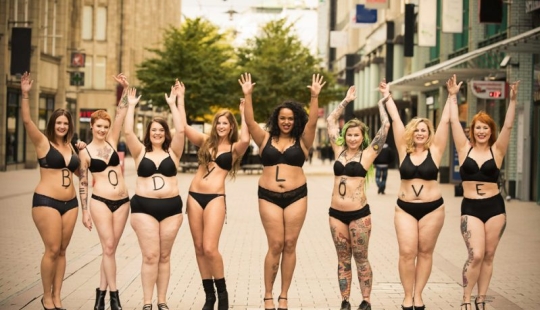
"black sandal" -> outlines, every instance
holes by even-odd
[[[460,306],[460,308],[464,306],[465,306],[465,310],[468,310],[471,305],[470,301],[469,303],[462,303]],[[472,307],[471,308],[472,310]]]
[[[263,301],[272,300],[273,300],[273,297],[269,297],[271,298],[263,298]],[[265,308],[265,310],[275,310],[275,308]]]
[[[152,304],[147,304],[143,305],[143,306],[142,310],[152,310]]]
[[[278,298],[278,302],[279,304],[279,300],[288,300],[286,299],[288,298],[284,297],[279,296]],[[279,308],[278,306],[277,310],[288,310],[288,308]]]
[[[485,308],[485,301],[480,302],[476,302],[475,300],[475,306],[476,310],[484,310]],[[482,305],[482,308],[479,308],[479,305]]]

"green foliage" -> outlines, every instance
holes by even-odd
[[[153,105],[166,106],[163,93],[168,93],[176,78],[182,81],[186,88],[186,111],[189,119],[211,114],[218,108],[238,108],[238,99],[242,91],[232,92],[239,89],[237,77],[234,73],[235,59],[234,51],[226,34],[220,33],[218,27],[203,19],[188,19],[178,28],[171,27],[165,30],[162,49],[147,49],[155,54],[155,56],[142,62],[137,72],[137,77],[141,81],[143,100],[152,100]]]
[[[310,90],[306,86],[311,85],[313,73],[322,73],[327,83],[319,96],[319,105],[323,106],[331,101],[340,100],[345,92],[342,88],[335,89],[335,77],[329,72],[320,68],[320,60],[312,55],[308,48],[304,46],[294,31],[294,23],[290,23],[285,19],[279,19],[268,23],[261,28],[261,35],[248,41],[246,46],[238,49],[238,65],[242,72],[250,72],[256,85],[254,90],[253,102],[256,121],[263,122],[268,118],[275,106],[288,99],[308,104],[310,100]]]

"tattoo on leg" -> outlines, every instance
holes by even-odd
[[[463,279],[463,287],[467,287],[468,286],[468,282],[467,273],[469,267],[472,263],[473,257],[473,250],[471,247],[470,242],[471,234],[470,230],[467,230],[468,226],[467,223],[468,219],[467,215],[462,218],[461,225],[461,230],[468,252],[468,257],[464,265],[462,273]]]

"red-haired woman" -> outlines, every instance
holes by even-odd
[[[116,283],[116,266],[115,253],[129,214],[129,198],[122,171],[119,156],[115,148],[118,143],[123,123],[127,110],[127,89],[129,84],[125,76],[121,73],[114,79],[123,86],[124,90],[122,97],[117,106],[115,119],[113,124],[109,114],[103,110],[94,111],[91,116],[91,123],[92,141],[86,146],[86,152],[80,152],[81,161],[79,190],[83,217],[83,225],[91,231],[94,222],[101,244],[103,253],[100,269],[100,283],[96,291],[96,298],[94,310],[103,310],[105,306],[105,296],[108,288],[110,293],[110,310],[122,310]],[[88,197],[88,169],[92,175],[93,185],[90,206],[87,205]]]
[[[496,250],[506,226],[506,216],[504,199],[500,194],[498,183],[500,169],[510,141],[510,137],[515,115],[516,100],[519,82],[511,84],[510,100],[502,129],[498,137],[495,121],[485,112],[480,112],[473,117],[470,128],[470,142],[466,136],[459,121],[457,102],[452,102],[451,109],[451,123],[454,142],[458,153],[464,196],[461,207],[461,230],[468,252],[468,257],[463,268],[463,300],[461,308],[466,310],[471,309],[471,296],[474,286],[478,285],[478,294],[475,300],[476,309],[485,310],[486,296],[493,270],[493,262]]]

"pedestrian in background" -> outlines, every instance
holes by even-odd
[[[450,103],[456,100],[460,85],[457,85],[453,76],[447,83],[448,97],[441,114],[441,119],[436,132],[429,118],[414,118],[404,127],[395,103],[391,98],[386,105],[391,118],[396,147],[400,164],[399,168],[401,180],[394,220],[399,249],[399,273],[405,296],[401,306],[405,310],[425,310],[422,294],[431,273],[435,245],[444,222],[445,212],[444,204],[438,180],[438,172],[449,134],[450,112]]]
[[[116,81],[122,85],[124,90],[120,101],[117,105],[116,114],[113,124],[109,114],[104,110],[98,110],[92,113],[90,122],[92,135],[92,141],[87,145],[86,150],[80,153],[81,160],[79,190],[83,218],[82,223],[90,232],[95,224],[103,252],[100,268],[100,281],[99,286],[96,290],[96,297],[94,310],[105,310],[105,298],[108,288],[110,295],[110,310],[121,310],[122,308],[116,283],[116,250],[125,227],[129,213],[129,195],[125,183],[119,155],[115,148],[118,143],[127,110],[127,92],[129,84],[126,77],[121,73],[114,77]],[[88,170],[92,174],[93,186],[90,204],[88,204]]]
[[[171,112],[175,131],[174,137],[165,119],[155,118],[147,124],[143,142],[139,141],[133,130],[134,126],[134,110],[141,96],[136,97],[136,90],[132,88],[128,90],[128,101],[129,105],[124,128],[127,146],[135,162],[137,174],[135,194],[131,200],[131,224],[137,236],[142,254],[141,276],[143,295],[143,310],[152,310],[153,287],[157,286],[157,302],[158,310],[167,310],[166,297],[170,276],[170,256],[173,244],[183,220],[182,209],[182,202],[179,192],[177,173],[178,166],[184,147],[184,127],[180,120],[180,115],[176,105],[176,92],[173,85],[169,96],[164,95]]]
[[[250,143],[250,137],[244,115],[244,100],[242,99],[239,108],[241,115],[242,125],[240,134],[238,124],[233,114],[228,110],[221,110],[214,115],[211,131],[209,135],[200,132],[187,124],[184,102],[185,89],[184,84],[177,80],[175,86],[177,101],[177,105],[186,136],[191,143],[199,148],[198,153],[198,160],[199,166],[191,183],[187,200],[187,213],[198,265],[206,298],[203,310],[213,310],[216,299],[214,288],[215,284],[218,297],[218,310],[225,310],[229,308],[228,295],[226,287],[223,259],[219,251],[219,241],[226,214],[225,181],[228,176],[234,178],[239,167],[241,159]]]
[[[467,248],[468,257],[464,265],[462,273],[463,281],[463,298],[461,309],[471,309],[471,298],[473,287],[477,285],[478,294],[475,300],[476,309],[485,310],[486,296],[493,271],[493,263],[496,250],[506,226],[506,218],[505,203],[498,186],[500,171],[508,146],[515,116],[516,101],[519,81],[510,86],[510,100],[506,113],[505,120],[498,137],[495,121],[482,110],[473,117],[470,128],[470,142],[465,134],[459,121],[457,102],[451,102],[451,122],[453,137],[458,154],[464,196],[461,206],[461,232]],[[452,79],[456,80],[455,74]]]
[[[338,260],[338,278],[342,299],[341,310],[351,310],[351,305],[349,300],[352,282],[352,269],[351,258],[354,257],[357,269],[357,273],[363,300],[359,306],[358,310],[371,310],[370,296],[373,282],[373,276],[371,266],[368,259],[368,248],[371,231],[371,214],[366,195],[366,182],[373,177],[373,162],[382,149],[390,127],[389,120],[384,105],[389,98],[386,83],[381,83],[379,89],[384,96],[378,103],[381,122],[381,127],[371,143],[369,138],[368,127],[358,119],[352,119],[345,124],[340,134],[338,121],[346,106],[356,98],[354,85],[350,87],[345,98],[327,118],[327,126],[329,137],[334,153],[338,155],[333,167],[335,177],[329,213],[329,222],[333,241],[336,248]]]
[[[264,167],[259,182],[258,194],[259,200],[259,211],[268,242],[268,251],[265,258],[264,267],[264,309],[275,309],[272,293],[274,283],[281,264],[281,290],[278,299],[278,309],[282,310],[287,308],[288,291],[290,287],[296,263],[296,247],[298,238],[306,216],[307,208],[307,189],[306,178],[302,167],[315,138],[316,126],[318,115],[318,96],[325,83],[322,76],[318,74],[313,74],[310,88],[311,96],[308,116],[302,105],[294,101],[288,100],[275,108],[266,124],[266,130],[262,129],[254,118],[252,102],[253,84],[249,73],[244,73],[239,80],[245,99],[245,116],[249,131],[260,150],[261,162]]]
[[[73,174],[78,174],[80,161],[71,143],[74,131],[74,126],[71,114],[66,109],[57,109],[51,114],[44,134],[31,119],[29,100],[29,95],[33,82],[29,73],[25,72],[21,78],[21,91],[22,95],[21,110],[22,119],[27,133],[36,150],[40,172],[40,180],[34,192],[32,206],[32,217],[44,244],[45,250],[42,257],[40,270],[43,289],[41,304],[45,310],[62,309],[61,291],[66,268],[66,251],[72,236],[78,214],[78,202],[73,181]],[[77,143],[79,150],[85,147],[85,143]]]
[[[388,172],[388,167],[392,164],[394,157],[392,150],[391,150],[386,142],[383,146],[374,162],[375,166],[376,172],[375,178],[378,189],[378,194],[385,194],[386,183]]]

